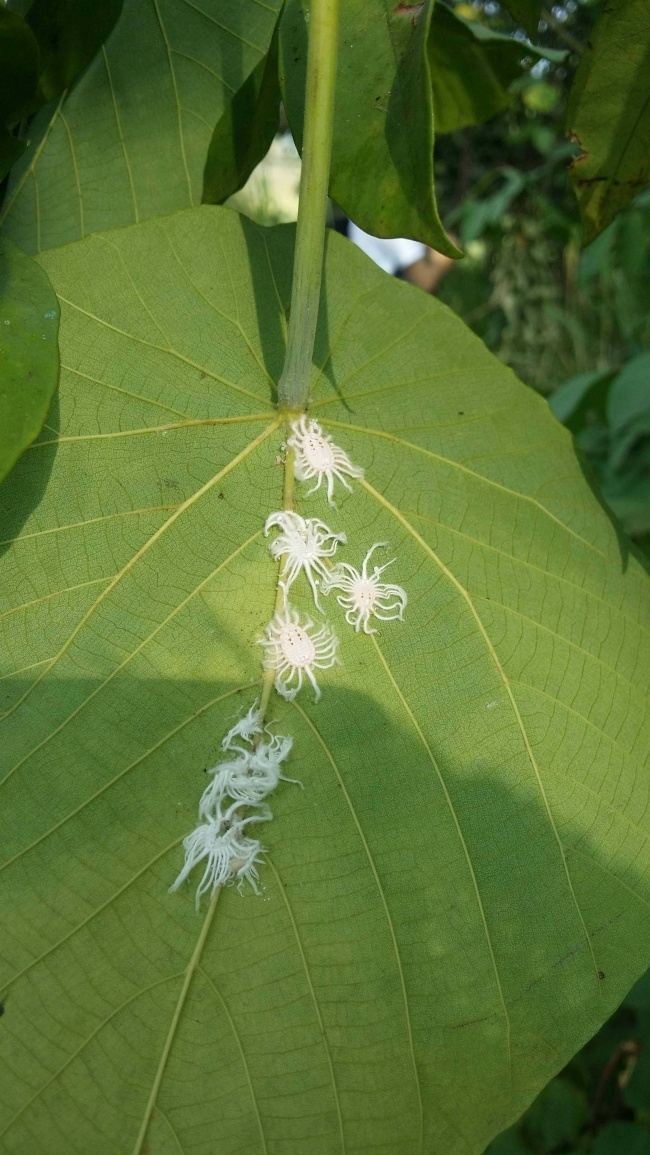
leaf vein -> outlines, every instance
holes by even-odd
[[[512,489],[477,472],[459,462],[398,437],[393,434],[383,431],[336,421],[324,419],[324,424],[344,428],[372,437],[382,438],[456,469],[487,485],[492,486],[520,500],[528,502],[536,507],[565,531],[585,546],[605,558],[605,554],[597,547],[582,537],[573,529],[557,517],[545,506],[535,498]]]
[[[268,857],[267,862],[277,881],[279,892],[282,896],[291,922],[315,1013],[321,1038],[327,1059],[337,1114],[342,1155],[345,1155],[346,1147],[343,1121],[338,1089],[334,1069],[332,1058],[321,1012],[315,992],[304,949],[295,918],[288,897],[285,887],[270,857]]]
[[[410,1010],[403,967],[394,926],[386,898],[371,851],[337,763],[328,745],[316,725],[296,701],[292,700],[291,704],[310,728],[323,750],[332,767],[360,839],[380,898],[390,935],[398,972],[405,1017],[407,1035],[419,1109],[419,1149],[423,1150],[424,1122],[424,1110],[419,1077],[416,1062]]]
[[[277,418],[222,469],[180,505],[162,525],[151,536],[122,569],[114,577],[79,622],[53,660],[50,667],[39,677],[25,693],[2,717],[5,718],[16,710],[56,663],[62,658],[80,631],[104,599],[119,582],[178,518],[234,468],[244,460],[277,429],[281,419]]]
[[[400,522],[453,585],[465,602],[478,628],[508,696],[520,732],[527,756],[533,770],[544,808],[557,845],[569,893],[581,926],[592,964],[600,1000],[602,1005],[602,994],[598,967],[591,938],[587,929],[573,886],[569,871],[565,852],[555,820],[553,816],[535,755],[526,730],[509,680],[469,593],[448,567],[441,560],[435,552],[417,532],[402,512],[363,479],[360,483],[372,497]]]
[[[499,1000],[503,1014],[505,1025],[509,1090],[509,1097],[512,1101],[513,1085],[513,1068],[511,1034],[511,1023],[489,928],[475,870],[466,840],[447,785],[438,763],[424,734],[391,670],[374,634],[370,635],[374,648],[387,675],[428,756],[440,785],[460,842],[472,883],[493,972]]]
[[[250,1093],[261,1139],[263,1155],[268,1155],[268,1151],[259,1107],[255,1093],[250,1071],[239,1032],[238,1032],[233,1018],[221,993],[212,979],[200,964],[197,971],[203,976],[214,991],[221,1005],[231,1027],[241,1059]]]
[[[59,300],[100,325],[124,337],[128,340],[132,340],[163,354],[174,357],[190,367],[195,369],[223,385],[238,393],[254,399],[259,402],[264,403],[266,399],[260,395],[235,384],[225,379],[186,357],[177,350],[171,347],[165,348],[136,335],[122,330],[64,297],[59,293]],[[185,415],[178,412],[179,417]]]

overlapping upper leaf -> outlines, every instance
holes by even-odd
[[[461,255],[445,233],[437,211],[433,182],[433,105],[427,54],[427,39],[433,6],[432,0],[414,5],[398,4],[383,0],[352,0],[340,9],[336,97],[329,192],[358,226],[377,237],[405,236],[420,240],[449,255]],[[288,0],[280,24],[281,72],[286,110],[294,135],[299,142],[302,137],[307,50],[306,0]]]
[[[282,359],[294,230],[260,230],[226,210],[203,208],[85,241],[42,258],[63,303],[61,412],[3,485],[1,798],[2,1148],[9,1154],[231,1152],[324,1155],[360,1150],[407,1155],[476,1153],[521,1110],[608,1014],[646,964],[650,945],[646,701],[650,643],[647,580],[632,557],[621,557],[615,531],[583,478],[569,439],[540,398],[524,387],[439,303],[383,275],[340,237],[329,237],[311,411],[364,473],[333,515],[322,496],[298,487],[298,509],[347,534],[346,556],[358,567],[373,541],[390,541],[394,576],[409,594],[404,620],[385,622],[379,635],[356,633],[330,596],[327,612],[341,640],[342,666],[319,672],[322,700],[273,701],[272,715],[295,741],[286,772],[305,786],[278,788],[264,836],[270,851],[261,898],[225,889],[206,939],[190,891],[166,893],[182,864],[181,839],[196,822],[196,803],[223,736],[259,692],[262,629],[272,614],[277,573],[263,536],[264,518],[281,504],[283,439],[273,401]],[[314,613],[310,591],[294,582],[291,600]]]
[[[30,128],[32,146],[14,169],[2,213],[7,234],[30,253],[63,244],[98,230],[115,228],[200,203],[203,171],[213,128],[231,99],[267,52],[281,4],[279,0],[242,0],[224,5],[223,0],[126,0],[115,31],[67,98],[43,108]]]

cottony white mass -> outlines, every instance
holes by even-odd
[[[365,633],[377,633],[369,624],[371,616],[381,620],[403,619],[403,612],[407,604],[407,595],[404,589],[398,585],[381,582],[379,577],[396,559],[392,559],[384,565],[374,567],[372,574],[368,575],[368,564],[372,555],[377,548],[387,546],[385,542],[374,543],[366,555],[360,572],[347,563],[337,563],[328,574],[322,585],[323,594],[327,594],[332,590],[343,591],[337,598],[338,603],[346,610],[346,620],[358,631],[362,627]]]
[[[291,426],[292,432],[286,443],[295,450],[295,476],[300,481],[316,479],[316,485],[307,493],[310,495],[320,488],[322,481],[326,480],[328,502],[334,506],[333,495],[335,479],[338,479],[351,493],[351,487],[345,477],[362,478],[365,471],[352,463],[345,451],[335,444],[330,436],[325,433],[318,422],[303,414]]]
[[[317,584],[319,578],[326,578],[328,571],[322,559],[334,556],[338,543],[346,543],[346,534],[335,534],[322,520],[315,518],[304,519],[294,511],[282,510],[269,515],[265,524],[265,536],[274,526],[282,530],[270,544],[269,549],[275,561],[283,558],[279,581],[284,594],[285,607],[290,587],[303,570],[312,590],[316,606],[320,609]]]
[[[314,669],[326,669],[332,667],[337,661],[338,640],[327,623],[317,627],[308,617],[301,621],[298,611],[289,606],[277,612],[266,628],[266,636],[261,642],[265,649],[264,668],[275,671],[275,688],[279,694],[290,701],[301,690],[305,676],[314,688],[316,699],[320,698],[321,692],[314,674]]]
[[[259,813],[241,815],[239,802],[235,802],[224,811],[219,800],[214,815],[205,823],[200,825],[184,839],[185,862],[176,880],[170,888],[170,892],[176,891],[187,878],[196,865],[207,859],[206,867],[196,892],[196,909],[199,909],[201,896],[209,890],[212,894],[231,879],[248,880],[255,892],[259,894],[257,864],[264,849],[259,841],[250,837],[245,833],[246,827],[252,824],[269,821],[273,816],[266,807]]]
[[[281,774],[282,764],[290,753],[294,738],[277,735],[262,743],[255,749],[245,751],[235,760],[222,763],[207,772],[214,777],[204,791],[199,804],[199,818],[209,818],[220,801],[226,796],[244,805],[258,805],[276,788],[280,780],[293,783],[298,781]]]

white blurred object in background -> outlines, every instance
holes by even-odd
[[[365,252],[377,265],[387,273],[394,274],[402,269],[410,266],[421,260],[427,255],[428,249],[423,243],[408,239],[398,238],[386,239],[378,238],[366,233],[351,221],[348,230],[349,239]]]

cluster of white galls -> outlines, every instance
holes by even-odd
[[[309,616],[303,617],[289,602],[290,588],[303,572],[313,595],[315,607],[322,612],[319,594],[326,596],[334,591],[348,623],[358,632],[375,633],[370,620],[402,619],[408,596],[400,586],[381,581],[382,574],[395,559],[369,569],[373,553],[387,544],[378,541],[368,551],[359,570],[345,562],[331,563],[339,545],[347,544],[346,534],[333,532],[321,518],[305,518],[290,509],[271,513],[266,519],[265,534],[276,528],[279,532],[269,545],[272,557],[280,562],[279,586],[283,603],[267,626],[260,643],[264,648],[263,669],[274,673],[274,686],[281,696],[292,701],[308,679],[317,700],[322,695],[314,671],[331,668],[337,661],[338,639],[327,622],[315,623]],[[185,863],[171,890],[177,890],[198,863],[207,863],[196,893],[197,910],[202,896],[237,878],[241,885],[245,878],[259,893],[257,865],[265,848],[247,830],[273,817],[265,800],[281,780],[296,783],[280,771],[293,746],[293,738],[270,733],[256,701],[246,715],[233,726],[221,743],[226,759],[210,770],[211,780],[200,798],[198,827],[184,839]],[[336,479],[351,491],[347,478],[360,479],[364,473],[314,420],[303,415],[293,423],[287,445],[295,452],[295,476],[298,481],[316,480],[309,496],[325,482],[328,502],[332,506]]]

